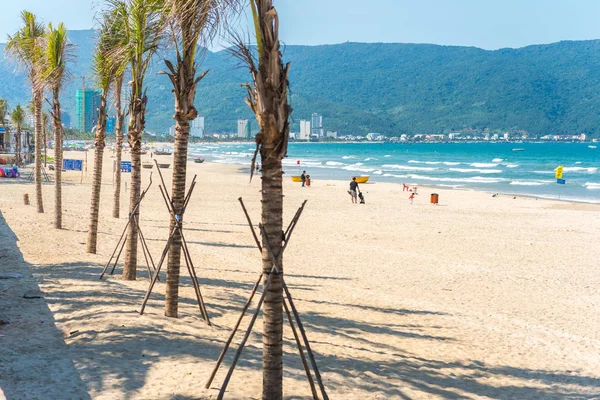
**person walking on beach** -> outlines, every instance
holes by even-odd
[[[414,198],[415,196],[415,194],[416,193],[412,192],[409,198],[409,201],[412,206]]]
[[[350,188],[349,192],[351,196],[351,199],[352,203],[357,204],[357,192],[361,192],[360,191],[357,181],[356,183],[356,177],[353,177],[351,182],[350,183]]]
[[[302,182],[302,187],[305,187],[306,179],[306,171],[303,171],[300,177]]]

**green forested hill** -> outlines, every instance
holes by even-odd
[[[291,86],[294,123],[291,130],[298,130],[299,119],[309,119],[312,112],[323,114],[325,129],[337,131],[342,134],[377,132],[393,135],[404,133],[433,133],[465,128],[524,129],[534,134],[557,133],[585,133],[599,135],[600,122],[600,41],[572,41],[514,49],[488,51],[476,48],[413,44],[372,44],[350,43],[320,46],[288,46],[283,49],[285,59],[291,62]],[[235,132],[237,118],[253,118],[244,102],[245,89],[239,86],[249,79],[247,72],[225,51],[215,53],[207,52],[202,68],[211,70],[199,87],[197,98],[199,114],[205,116],[207,130],[218,132]],[[169,84],[166,77],[155,75],[162,68],[157,55],[157,62],[149,74],[149,110],[146,127],[151,131],[163,132],[172,124],[173,104]],[[71,39],[77,46],[78,59],[73,68],[74,80],[67,87],[63,101],[65,110],[74,118],[74,90],[81,85],[80,75],[89,75],[94,31],[71,31]],[[10,104],[29,101],[30,92],[23,77],[15,73],[15,64],[3,57],[0,61],[0,97],[7,98]]]

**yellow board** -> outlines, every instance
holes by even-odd
[[[365,183],[369,180],[369,176],[358,176],[360,177],[356,177],[356,182],[359,183]]]
[[[292,176],[291,178],[293,182],[302,182],[302,180],[300,176]]]
[[[558,166],[555,171],[555,178],[558,179],[562,179],[563,175],[563,166]]]

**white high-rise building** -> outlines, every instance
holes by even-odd
[[[311,121],[301,120],[300,123],[300,132],[297,139],[300,140],[307,140],[307,142],[310,138],[311,130]]]
[[[311,116],[311,133],[312,135],[316,135],[320,138],[323,138],[324,134],[323,126],[322,121],[322,116],[317,113],[313,113]]]
[[[239,119],[238,122],[237,137],[240,138],[250,138],[250,123],[248,119]]]
[[[190,124],[190,136],[195,137],[202,138],[204,137],[205,123],[204,117],[197,117],[197,118],[191,121]]]

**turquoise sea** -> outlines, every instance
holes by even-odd
[[[284,169],[287,176],[296,175],[305,169],[314,181],[321,179],[349,179],[353,176],[370,175],[370,182],[391,182],[438,187],[481,190],[509,194],[516,194],[575,201],[600,203],[600,148],[592,148],[596,143],[451,143],[429,144],[365,143],[290,143],[287,156],[284,160]],[[204,157],[208,161],[249,166],[254,146],[249,143],[237,144],[199,144],[190,146],[190,155]],[[567,180],[565,185],[558,185],[555,176],[555,168],[560,165],[564,166],[563,179]]]

